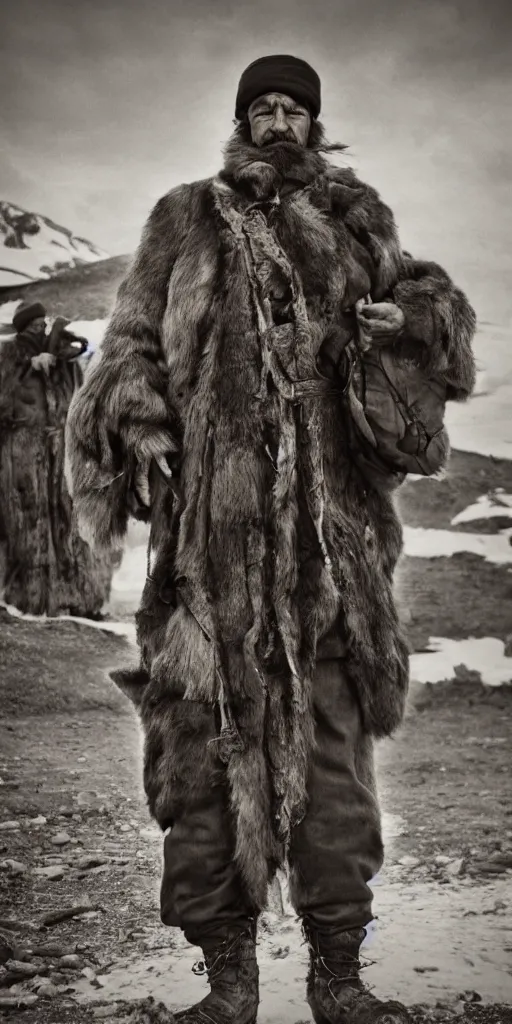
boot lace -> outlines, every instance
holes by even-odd
[[[359,980],[359,974],[368,967],[373,965],[375,961],[368,960],[362,961],[359,956],[355,956],[344,948],[323,956],[318,948],[319,944],[318,939],[316,945],[307,930],[303,928],[304,937],[308,946],[312,965],[316,974],[323,972],[326,978],[329,994],[335,1003],[340,1004],[341,1000],[337,998],[333,987],[339,983],[348,984],[359,982],[362,991],[369,995],[368,989]],[[342,974],[338,973],[339,969],[343,970]]]
[[[226,939],[211,956],[206,955],[195,962],[192,967],[192,972],[197,976],[202,976],[207,975],[210,982],[220,975],[228,964],[240,963],[244,960],[252,959],[252,955],[244,955],[240,947],[241,937],[247,933],[241,932],[230,939]]]

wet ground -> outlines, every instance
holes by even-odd
[[[154,996],[172,1010],[198,1000],[206,984],[190,970],[200,951],[185,946],[178,933],[159,925],[158,906],[161,836],[148,819],[140,787],[140,742],[135,717],[105,675],[108,667],[130,659],[125,639],[72,623],[31,623],[2,616],[1,653],[7,672],[2,679],[0,859],[0,932],[9,960],[26,964],[33,976],[0,987],[0,1010],[6,1020],[35,1024],[77,1024],[94,1019],[117,1020],[118,1001]],[[463,1009],[463,1019],[485,1024],[507,1023],[512,997],[512,809],[510,774],[512,688],[489,690],[470,679],[443,687],[413,686],[410,711],[400,736],[378,748],[387,853],[386,867],[374,883],[376,920],[366,948],[366,979],[378,995],[400,998],[409,1005],[427,1004],[418,1021],[445,1020]],[[262,981],[261,1024],[297,1024],[311,1020],[304,999],[306,952],[284,893],[283,914],[277,904],[261,923],[259,953]],[[52,924],[47,915],[79,907],[76,916]]]

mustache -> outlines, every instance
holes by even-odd
[[[262,140],[264,146],[283,144],[287,143],[297,145],[297,142],[292,130],[290,128],[283,132],[276,132],[270,128]]]

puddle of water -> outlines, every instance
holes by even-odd
[[[497,901],[506,904],[512,899],[510,878],[479,887],[465,881],[447,887],[429,883],[407,884],[384,883],[376,886],[375,901],[376,923],[369,936],[366,955],[371,964],[364,971],[365,980],[380,998],[399,998],[407,1004],[452,999],[466,991],[477,991],[485,1001],[512,1003],[512,920],[502,911],[493,913]],[[176,1010],[202,999],[208,990],[207,981],[192,974],[192,965],[201,955],[199,950],[186,946],[180,936],[176,948],[157,953],[114,969],[102,978],[100,991],[84,980],[76,984],[79,1002],[143,998],[151,995]],[[271,914],[268,918],[272,934],[261,934],[258,949],[261,985],[261,1004],[259,1018],[260,1024],[296,1024],[309,1019],[310,1013],[304,997],[307,955],[297,923],[289,917],[279,920]]]

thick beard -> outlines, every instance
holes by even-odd
[[[259,197],[272,194],[284,180],[292,181],[311,182],[319,175],[325,173],[328,163],[323,153],[335,150],[345,150],[345,146],[330,146],[326,141],[322,126],[317,122],[313,122],[307,147],[302,147],[298,143],[284,140],[259,147],[252,142],[249,123],[245,122],[238,122],[233,133],[224,148],[224,167],[220,174],[224,180],[234,182],[240,187]]]
[[[292,171],[298,165],[309,163],[307,149],[295,141],[287,140],[280,140],[269,143],[262,147],[251,146],[252,151],[257,151],[260,155],[260,159],[272,165],[276,171],[284,177]]]
[[[251,165],[261,166],[268,165],[274,169],[276,179],[297,178],[301,180],[311,180],[324,169],[325,160],[320,153],[286,140],[275,142],[261,147],[255,146],[250,138],[247,142],[236,130],[224,148],[224,173],[236,178],[247,173],[242,168],[247,168]]]

